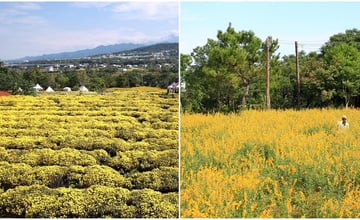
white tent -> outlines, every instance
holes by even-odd
[[[85,86],[81,86],[79,89],[80,92],[88,92],[89,91]]]
[[[44,91],[49,92],[54,92],[54,91],[50,86]]]
[[[40,90],[44,90],[43,89],[39,84],[36,84],[35,88],[34,86],[33,88],[38,91]]]
[[[64,86],[63,91],[71,91],[71,88],[69,87],[65,87]]]

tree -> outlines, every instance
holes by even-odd
[[[329,41],[325,43],[321,50],[323,55],[324,53],[325,55],[326,50],[335,46],[339,44],[343,44],[343,43],[347,44],[347,45],[355,48],[360,51],[360,30],[356,29],[348,29],[350,30],[345,30],[345,33],[339,33],[334,35],[330,37]]]
[[[324,60],[327,67],[327,71],[331,74],[335,83],[334,88],[336,92],[336,98],[343,99],[346,107],[350,104],[351,98],[360,95],[360,51],[354,46],[344,43],[339,43],[334,46],[327,48],[324,52]]]
[[[92,90],[96,91],[97,92],[103,92],[106,86],[105,85],[105,80],[103,78],[99,77],[93,77],[95,78],[91,78],[89,84],[89,89]]]
[[[79,81],[80,85],[87,85],[89,83],[90,79],[88,75],[85,70],[80,70],[76,72],[78,73],[77,74]]]
[[[35,67],[28,68],[23,74],[23,78],[28,81],[34,84],[35,87],[35,83],[36,84],[38,80],[38,76],[40,72],[38,67],[34,66]]]
[[[193,90],[197,85],[197,91],[206,94],[201,97],[202,104],[207,110],[224,111],[236,111],[240,105],[247,105],[251,87],[256,79],[264,78],[265,72],[264,62],[265,60],[265,43],[251,31],[244,31],[236,32],[230,23],[225,32],[219,30],[217,36],[217,40],[208,39],[207,44],[202,47],[196,47],[191,55],[195,65],[190,72],[185,71],[184,76],[187,83],[187,87],[189,91]],[[272,54],[278,49],[277,40],[271,42],[270,51],[272,55],[272,59],[278,58]],[[259,99],[251,100],[257,103],[263,102]],[[195,82],[193,80],[202,82],[203,83]],[[259,97],[263,96],[258,93]],[[193,76],[194,74],[199,76]]]
[[[204,108],[202,104],[202,100],[204,99],[205,95],[205,88],[203,84],[206,80],[202,77],[203,75],[198,66],[192,66],[192,56],[190,55],[181,54],[180,59],[181,80],[186,82],[187,86],[186,93],[181,94],[181,101],[182,111],[186,112],[187,111],[192,111],[199,112],[203,110]]]
[[[62,89],[63,88],[69,86],[69,78],[64,74],[58,74],[55,78],[56,84],[57,82],[58,87]]]

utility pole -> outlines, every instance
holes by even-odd
[[[266,109],[270,109],[271,108],[270,95],[270,51],[271,37],[268,37],[266,41]]]
[[[300,99],[300,94],[301,90],[300,79],[299,68],[299,64],[298,47],[298,43],[299,42],[295,41],[295,48],[296,64],[296,70],[297,86],[297,101],[298,109],[300,109],[301,102]]]

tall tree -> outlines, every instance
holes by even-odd
[[[335,88],[336,92],[337,98],[343,99],[346,107],[350,104],[351,98],[360,95],[360,51],[354,46],[350,45],[346,43],[339,43],[332,47],[325,50],[324,59],[328,70],[331,74],[336,84]]]
[[[360,30],[353,28],[355,29],[351,29],[345,30],[345,33],[339,33],[334,35],[330,37],[328,43],[327,41],[321,49],[321,50],[323,54],[325,53],[327,49],[331,48],[339,44],[345,43],[346,44],[355,48],[360,51]]]
[[[208,39],[207,44],[202,47],[198,47],[193,50],[192,57],[195,63],[192,74],[203,75],[198,79],[203,82],[201,87],[207,95],[203,97],[202,102],[209,109],[217,111],[236,111],[240,105],[244,106],[248,104],[248,100],[251,90],[251,85],[254,83],[259,85],[256,81],[261,78],[265,79],[265,54],[266,44],[251,31],[237,31],[232,27],[231,22],[225,32],[219,30],[217,36],[217,40]],[[270,48],[271,55],[278,48],[277,41],[272,41]],[[189,90],[191,90],[193,82],[187,81]],[[265,91],[265,83],[263,88],[261,88],[263,94]],[[263,100],[256,100],[257,104],[263,102]]]

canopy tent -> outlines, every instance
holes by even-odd
[[[0,96],[10,96],[10,93],[9,93],[5,91],[0,91]]]
[[[43,86],[42,88],[39,84],[36,84],[33,88],[38,91],[41,90],[43,90]]]
[[[88,92],[89,91],[85,86],[81,86],[79,89],[80,92]]]
[[[168,86],[167,89],[168,93],[171,92],[173,92],[178,93],[179,91],[179,83],[174,82]]]
[[[54,90],[49,86],[46,90],[46,92],[54,92]]]
[[[65,87],[64,86],[63,91],[71,91],[71,88],[69,87]]]

